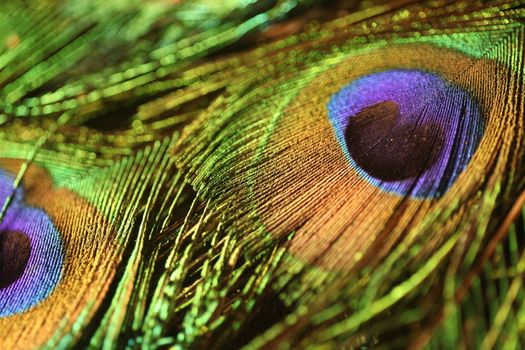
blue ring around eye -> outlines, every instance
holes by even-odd
[[[436,198],[442,196],[450,187],[468,164],[479,144],[483,135],[485,122],[477,102],[469,93],[460,87],[446,81],[439,75],[419,70],[403,69],[394,69],[364,76],[351,82],[332,96],[327,107],[330,120],[337,138],[346,157],[351,165],[362,177],[375,186],[387,192],[418,198]]]
[[[49,217],[43,209],[28,206],[23,202],[24,196],[24,189],[19,187],[15,193],[14,199],[0,224],[0,243],[3,248],[0,258],[5,266],[0,266],[0,271],[9,271],[10,265],[15,263],[9,260],[21,254],[27,253],[26,261],[21,265],[11,268],[10,272],[17,274],[13,276],[0,276],[0,317],[5,317],[25,311],[34,306],[47,297],[55,288],[60,280],[64,259],[63,247],[59,233]],[[0,203],[3,203],[12,190],[13,178],[0,170]],[[17,247],[17,244],[22,244],[27,241],[26,245]]]

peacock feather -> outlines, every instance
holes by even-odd
[[[525,9],[523,1],[325,1],[303,0],[220,1],[118,0],[6,0],[0,6],[0,349],[522,349],[525,345],[525,142],[524,95]]]

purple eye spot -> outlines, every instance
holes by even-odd
[[[479,144],[484,132],[484,120],[476,101],[467,91],[446,81],[438,75],[418,70],[390,70],[368,75],[353,81],[332,96],[327,106],[329,117],[340,145],[351,166],[367,181],[385,191],[418,198],[438,198],[447,191],[468,164]]]
[[[15,193],[14,199],[0,223],[0,317],[5,317],[25,311],[41,302],[53,291],[60,281],[64,259],[63,246],[60,235],[51,219],[43,209],[30,206],[24,202],[24,187],[19,187]],[[3,203],[12,191],[14,178],[0,170],[0,203]]]

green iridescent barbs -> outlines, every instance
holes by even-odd
[[[508,229],[523,201],[523,97],[523,9],[518,2],[433,1],[424,4],[408,1],[171,1],[31,1],[0,3],[0,169],[20,182],[5,187],[10,199],[20,186],[31,206],[45,211],[59,233],[64,255],[61,278],[49,295],[42,295],[25,312],[13,312],[0,319],[0,348],[74,348],[324,348],[384,346],[446,348],[520,348],[524,297],[520,291],[524,228],[520,220]],[[478,133],[470,133],[466,124],[456,124],[468,142],[454,139],[449,145],[471,145],[470,152],[446,152],[460,155],[449,184],[433,196],[415,195],[386,184],[367,181],[366,174],[388,182],[418,178],[418,169],[412,164],[425,157],[424,147],[406,146],[412,135],[399,116],[410,116],[416,127],[418,115],[433,118],[415,138],[423,146],[441,138],[435,127],[451,131],[448,109],[484,122]],[[381,171],[383,152],[375,152],[372,144],[391,132],[397,130],[395,144],[406,153],[389,150],[388,173]],[[382,98],[380,85],[397,81],[399,89],[382,89],[390,100],[348,105],[363,97],[365,85]],[[359,117],[359,123],[330,123],[330,98],[334,112]],[[11,244],[20,233],[0,234],[0,245]],[[469,113],[457,110],[457,106],[477,106]],[[358,143],[366,133],[372,135],[372,142]],[[455,98],[435,100],[440,91]],[[380,116],[380,123],[367,124],[367,118]],[[4,201],[7,213],[17,201]],[[358,158],[361,166],[352,166],[348,158]],[[391,166],[404,160],[403,172]],[[0,264],[16,272],[19,266]],[[22,241],[17,251],[28,250]],[[400,71],[411,73],[399,80]],[[400,99],[405,89],[410,98]]]

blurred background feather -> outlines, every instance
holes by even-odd
[[[292,348],[399,349],[521,349],[525,344],[525,294],[522,287],[525,264],[524,43],[523,1],[391,1],[237,0],[63,1],[11,0],[0,3],[0,347],[6,349],[288,349]]]

